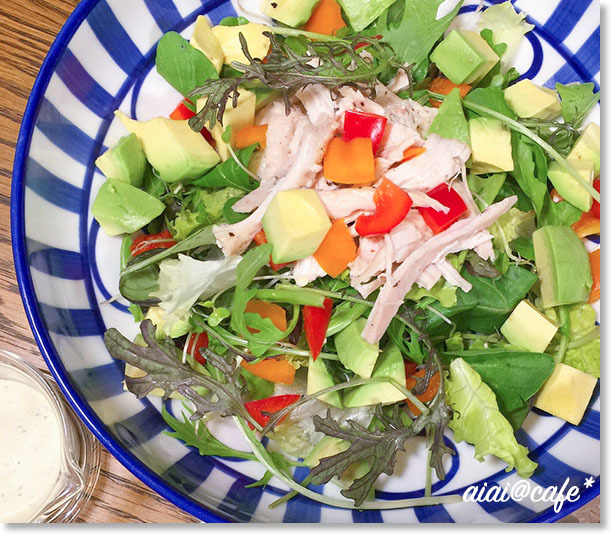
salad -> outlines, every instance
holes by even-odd
[[[157,45],[156,70],[183,98],[171,114],[140,122],[116,112],[128,133],[95,161],[106,178],[93,203],[92,214],[106,234],[122,237],[119,289],[142,333],[131,341],[114,328],[107,330],[104,341],[111,355],[125,362],[125,387],[138,397],[160,396],[184,401],[180,418],[161,410],[173,436],[209,455],[260,461],[263,466],[262,486],[275,476],[291,489],[276,505],[298,494],[343,508],[396,508],[457,501],[459,496],[431,496],[432,475],[443,480],[450,452],[444,434],[450,428],[456,442],[473,444],[477,460],[496,455],[525,479],[538,468],[515,436],[533,406],[575,425],[581,421],[600,375],[600,334],[593,305],[600,297],[600,250],[586,247],[585,238],[600,233],[600,130],[586,118],[600,98],[592,83],[543,87],[520,77],[512,62],[524,35],[534,27],[507,2],[457,18],[460,2],[446,10],[442,0],[266,0],[262,7],[272,26],[231,17],[212,27],[206,17],[198,17],[191,40],[168,31]],[[419,438],[429,451],[424,498],[390,501],[374,501],[375,481],[394,472],[398,451]],[[212,415],[232,419],[252,451],[239,451],[216,438],[208,427]],[[337,483],[341,496],[317,494],[308,484]],[[309,467],[308,479],[296,483],[291,474],[295,466]]]

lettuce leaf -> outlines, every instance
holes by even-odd
[[[593,107],[600,99],[600,92],[594,93],[595,86],[592,82],[582,84],[576,83],[565,85],[556,82],[556,89],[561,98],[562,115],[565,122],[570,123],[577,128],[581,125],[586,117]]]
[[[489,227],[489,231],[493,236],[494,246],[504,252],[507,244],[518,238],[531,238],[532,234],[536,230],[535,215],[533,211],[525,212],[513,207],[509,211],[501,216],[496,223]]]
[[[506,2],[491,6],[482,13],[477,25],[479,30],[490,29],[493,33],[493,41],[496,43],[504,43],[508,46],[501,58],[502,63],[505,67],[511,64],[525,34],[533,29],[534,26],[526,22],[524,13],[517,13],[511,2]]]
[[[479,374],[461,358],[457,358],[451,363],[445,385],[447,402],[453,410],[454,416],[449,425],[454,433],[455,442],[465,441],[475,446],[475,458],[481,462],[487,454],[493,455],[508,463],[507,472],[515,468],[520,477],[527,478],[531,476],[538,465],[527,457],[528,449],[519,444],[514,435],[512,426],[499,410],[495,394],[481,379]]]
[[[338,0],[350,24],[354,31],[358,32],[364,29],[380,15],[384,11],[390,7],[396,0],[371,0],[367,2],[364,0]]]
[[[241,259],[241,256],[232,256],[218,260],[200,261],[188,256],[180,254],[177,259],[166,259],[160,263],[160,272],[158,280],[159,290],[151,294],[161,300],[159,305],[163,311],[162,318],[163,322],[162,329],[166,332],[178,321],[184,318],[189,313],[192,306],[200,299],[206,299],[221,291],[234,286],[236,278],[235,270]]]

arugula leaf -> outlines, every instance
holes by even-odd
[[[156,305],[160,300],[151,294],[159,289],[158,280],[159,270],[157,266],[151,265],[136,271],[120,276],[119,285],[120,294],[126,299],[134,304],[147,306]],[[151,250],[142,253],[137,257],[130,258],[126,264],[127,268],[147,258],[157,254],[157,250]]]
[[[448,377],[445,383],[447,400],[453,409],[454,415],[449,425],[454,432],[455,441],[466,441],[475,446],[475,458],[481,462],[487,454],[495,455],[508,463],[507,471],[516,468],[520,477],[527,478],[531,476],[538,465],[527,457],[528,449],[520,445],[515,438],[512,426],[499,410],[495,395],[488,385],[481,380],[481,376],[462,358],[457,358],[451,364]]]
[[[198,86],[203,84],[207,79],[218,79],[218,73],[210,60],[199,50],[193,47],[177,32],[166,32],[157,44],[156,63],[157,72],[173,87],[185,97]]]
[[[490,261],[482,258],[473,250],[469,250],[465,262],[464,267],[472,276],[485,277],[492,279],[496,279],[502,275],[493,265]]]
[[[566,123],[570,123],[575,128],[579,128],[593,107],[600,99],[600,92],[594,93],[595,86],[592,82],[581,84],[576,83],[567,85],[556,83],[556,89],[561,98],[562,117]]]
[[[399,13],[404,3],[403,14],[398,21],[388,21],[388,13],[383,13],[375,23],[374,32],[383,36],[382,41],[390,46],[397,54],[399,58],[411,65],[416,70],[427,58],[434,45],[442,36],[458,12],[463,2],[459,1],[449,13],[440,19],[436,19],[439,7],[445,0],[402,0],[397,8]]]
[[[428,134],[434,133],[439,135],[444,138],[449,138],[456,139],[470,146],[469,127],[462,106],[459,88],[455,88],[449,93],[441,104],[437,114],[430,126]]]
[[[242,16],[237,17],[231,16],[227,16],[220,20],[219,25],[222,26],[227,26],[232,27],[245,25],[249,23],[248,19]]]
[[[249,452],[240,451],[226,445],[216,438],[209,430],[206,422],[199,420],[193,421],[182,411],[183,422],[171,415],[163,404],[161,413],[164,421],[174,432],[165,432],[166,435],[182,441],[188,446],[197,448],[201,456],[216,456],[229,458],[235,458],[255,461],[259,461],[253,453]]]
[[[496,396],[498,406],[503,415],[510,420],[514,420],[515,411],[525,407],[526,403],[536,394],[554,370],[554,361],[552,357],[543,353],[533,353],[521,351],[492,349],[480,349],[482,350],[452,352],[452,356],[460,357],[479,374],[483,382],[489,386]]]
[[[555,203],[549,196],[540,219],[540,226],[551,225],[558,225],[569,226],[578,221],[582,215],[582,211],[563,199]]]
[[[501,71],[502,67],[501,60],[508,47],[506,43],[496,43],[494,40],[494,35],[492,29],[483,29],[480,33],[481,36],[498,56],[500,59],[479,83],[479,87],[487,87],[492,85],[493,80],[497,75],[501,76]]]
[[[259,183],[251,178],[237,163],[233,158],[230,158],[218,165],[202,177],[192,182],[194,186],[217,188],[231,187],[247,193],[255,189]],[[237,157],[244,167],[247,167],[254,151],[259,144],[254,144],[250,146],[237,151]]]
[[[533,244],[533,240],[530,238],[524,238],[523,237],[514,239],[511,243],[512,249],[524,258],[530,260],[535,261],[535,254]]]
[[[247,370],[243,368],[241,370],[241,375],[245,381],[249,400],[261,400],[272,396],[274,392],[274,384],[271,382],[254,375]]]
[[[483,211],[494,202],[506,179],[506,173],[496,173],[483,178],[476,175],[468,175],[467,179],[469,188],[476,196]]]
[[[338,0],[350,25],[356,33],[364,29],[393,4],[397,0],[370,0],[368,3],[363,0]]]
[[[469,92],[464,99],[464,101],[480,105],[503,115],[511,119],[516,119],[516,115],[507,104],[505,99],[503,90],[495,87],[489,87],[485,88],[477,88]],[[478,116],[491,117],[489,114],[471,111],[471,116]]]
[[[512,176],[508,175],[504,184],[503,184],[494,201],[496,202],[511,196],[513,195],[517,196],[517,201],[514,206],[520,210],[526,212],[534,209],[530,199],[519,186]]]
[[[238,223],[238,222],[242,221],[248,217],[250,213],[239,213],[233,210],[233,205],[242,198],[240,197],[233,197],[228,199],[223,208],[222,211],[223,218],[230,224]]]
[[[364,304],[347,302],[344,302],[334,307],[327,329],[326,337],[331,337],[341,331],[369,310],[369,306]]]
[[[535,144],[525,137],[513,131],[511,137],[513,152],[513,157],[515,169],[512,174],[521,188],[527,195],[530,199],[535,210],[536,214],[541,214],[548,192],[547,183],[547,161],[543,151]]]

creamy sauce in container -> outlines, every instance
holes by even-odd
[[[57,406],[45,391],[23,373],[10,366],[0,363],[0,523],[20,523],[32,521],[65,486],[67,478],[65,474],[64,435],[61,417]]]

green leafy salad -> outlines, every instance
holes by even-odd
[[[143,122],[115,113],[129,132],[95,161],[106,178],[93,203],[92,214],[107,235],[122,237],[119,289],[142,333],[131,341],[113,327],[106,332],[105,343],[111,356],[125,362],[125,388],[139,397],[158,396],[183,400],[182,414],[161,413],[177,438],[206,455],[254,460],[263,464],[262,486],[275,476],[291,490],[272,507],[300,494],[331,506],[367,509],[399,508],[457,501],[459,496],[431,496],[432,476],[443,480],[452,452],[444,442],[449,428],[456,442],[473,444],[477,460],[494,455],[525,479],[538,467],[515,436],[533,406],[577,426],[582,419],[600,375],[600,333],[594,308],[600,294],[599,249],[587,247],[584,237],[600,233],[600,129],[587,118],[600,98],[592,83],[543,87],[520,77],[512,64],[523,36],[533,28],[510,3],[497,4],[462,20],[457,15],[461,2],[446,11],[442,0],[264,0],[262,7],[272,26],[229,17],[212,27],[207,17],[198,17],[190,42],[175,32],[166,33],[157,44],[156,72],[181,95],[177,108]],[[374,500],[375,481],[393,473],[398,455],[412,440],[428,449],[424,498],[390,501]],[[232,418],[250,450],[240,451],[225,444],[208,428],[214,418]],[[309,484],[339,485],[341,494],[319,494]],[[297,465],[310,468],[307,479],[297,483],[291,474]]]

